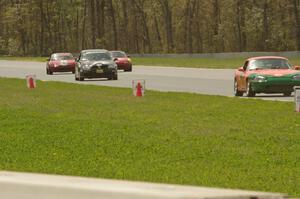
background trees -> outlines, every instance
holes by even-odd
[[[0,54],[21,55],[48,55],[53,52],[59,52],[66,51],[77,52],[82,49],[91,48],[121,49],[131,53],[201,53],[224,52],[255,51],[279,51],[300,50],[300,0],[170,0],[0,0]]]

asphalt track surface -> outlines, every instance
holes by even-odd
[[[150,90],[184,92],[198,93],[202,94],[226,96],[233,97],[233,85],[234,69],[207,69],[185,68],[168,67],[148,66],[133,66],[133,72],[128,72],[118,71],[119,80],[95,79],[86,79],[83,82],[75,81],[73,73],[55,73],[52,75],[46,75],[45,63],[39,62],[33,62],[11,61],[0,60],[0,77],[6,77],[21,78],[25,79],[26,75],[32,74],[36,75],[37,79],[47,81],[55,81],[68,82],[82,84],[89,84],[105,86],[120,87],[125,87],[132,88],[132,80],[144,79],[146,83],[146,91]],[[261,94],[255,97],[255,98],[267,100],[292,101],[295,99],[293,97],[285,97],[281,94],[267,95]]]

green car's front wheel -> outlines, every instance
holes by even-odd
[[[250,81],[247,81],[246,94],[247,97],[254,97],[256,93],[252,90],[252,86]]]
[[[234,83],[234,95],[237,96],[242,96],[243,94],[243,92],[238,90],[238,84],[235,78]]]

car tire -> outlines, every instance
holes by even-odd
[[[84,77],[82,76],[81,75],[79,71],[76,72],[78,72],[77,75],[78,73],[77,79],[80,81],[84,81]]]
[[[252,87],[250,81],[247,81],[246,94],[247,97],[254,97],[256,93],[252,90]]]
[[[112,78],[114,80],[118,80],[118,75],[119,74],[115,73]]]
[[[242,96],[243,94],[243,92],[238,90],[238,84],[235,78],[234,80],[234,95],[237,96]]]
[[[78,81],[79,80],[78,75],[78,71],[79,70],[75,69],[75,73],[74,77],[75,75],[75,80]]]
[[[132,72],[132,67],[129,68],[123,71],[128,72]]]
[[[289,97],[291,96],[291,92],[287,92],[283,93],[284,96]]]
[[[54,73],[48,68],[46,68],[46,74],[51,75]]]
[[[84,81],[84,77],[82,76],[81,75],[77,68],[75,70],[75,80],[78,81]]]

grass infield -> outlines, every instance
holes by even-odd
[[[237,58],[228,58],[224,59],[220,58],[159,58],[155,57],[151,58],[139,57],[133,57],[132,60],[134,65],[158,66],[164,66],[179,67],[200,68],[204,68],[227,69],[235,69],[244,65],[245,57]],[[46,57],[8,57],[0,56],[0,60],[10,60],[29,61],[33,61],[46,62]],[[289,59],[292,65],[300,65],[300,58],[298,57],[291,57]]]
[[[37,88],[32,90],[26,88],[25,80],[4,78],[0,78],[0,170],[35,172],[144,181],[244,189],[287,193],[292,196],[300,196],[300,115],[294,112],[294,104],[290,102],[280,102],[183,93],[147,91],[146,96],[142,98],[133,97],[130,89],[82,85],[54,82],[37,82]]]
[[[135,64],[139,65],[160,66],[182,67],[197,68],[206,68],[225,69],[237,69],[238,67],[242,67],[245,61],[246,57],[234,58],[155,58],[157,57],[151,58],[140,57],[138,58],[133,58],[134,65]],[[300,65],[300,58],[296,57],[292,57],[289,59],[292,65]]]

